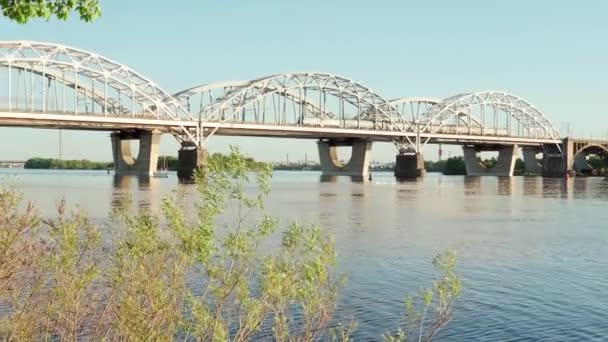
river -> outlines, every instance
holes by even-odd
[[[378,340],[383,332],[396,329],[402,319],[404,297],[431,282],[434,275],[430,260],[435,254],[449,248],[458,252],[457,271],[462,277],[464,290],[454,309],[454,318],[440,334],[438,341],[506,341],[544,340],[577,341],[608,340],[608,178],[547,179],[536,177],[517,177],[509,178],[444,176],[432,174],[414,182],[396,182],[390,173],[375,172],[371,182],[357,183],[345,178],[321,182],[319,172],[274,172],[268,208],[275,216],[319,225],[334,237],[339,258],[338,271],[349,279],[341,293],[337,316],[346,319],[353,317],[360,322],[355,337],[355,341]],[[37,171],[0,169],[1,184],[14,184],[23,191],[26,199],[36,202],[44,215],[50,215],[57,200],[63,197],[85,209],[97,222],[105,220],[112,205],[121,193],[129,191],[140,204],[157,208],[162,197],[178,186],[175,175],[147,182],[132,178],[117,179],[101,171]]]

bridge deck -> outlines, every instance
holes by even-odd
[[[538,138],[531,138],[503,135],[473,134],[452,130],[459,133],[421,133],[392,130],[356,128],[321,127],[309,125],[275,125],[248,123],[224,122],[204,122],[203,127],[217,130],[214,134],[228,136],[245,136],[310,139],[335,138],[360,138],[375,141],[390,141],[406,137],[412,139],[418,137],[431,143],[454,144],[516,144],[533,146],[543,144],[561,143],[561,140]],[[13,126],[35,128],[55,128],[82,130],[109,131],[136,129],[143,129],[147,130],[156,129],[166,133],[179,126],[195,130],[198,124],[197,120],[182,121],[139,118],[135,117],[129,118],[87,114],[82,115],[0,111],[0,126]]]

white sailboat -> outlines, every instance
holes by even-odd
[[[157,170],[154,174],[154,177],[157,178],[168,178],[168,166],[166,157],[165,156],[163,160],[163,164],[160,169],[161,170]]]

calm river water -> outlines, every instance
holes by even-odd
[[[577,341],[608,341],[608,178],[546,179],[538,177],[516,177],[512,178],[443,176],[432,174],[417,182],[397,183],[390,173],[375,173],[372,182],[358,183],[340,178],[333,182],[321,182],[319,174],[312,172],[275,172],[268,207],[271,212],[283,218],[318,224],[334,236],[339,256],[339,271],[349,279],[341,295],[338,316],[346,318],[355,317],[360,323],[354,340],[379,340],[383,332],[396,329],[402,318],[404,297],[431,282],[433,275],[431,259],[437,253],[451,247],[458,253],[458,273],[462,275],[464,291],[455,308],[454,319],[440,335],[439,341],[520,341],[532,340]],[[131,178],[116,180],[105,172],[0,170],[2,184],[17,184],[27,199],[37,202],[43,213],[51,214],[55,201],[63,196],[84,208],[97,220],[104,221],[114,200],[124,191],[130,191],[141,204],[156,208],[163,196],[178,186],[175,176],[165,179],[153,179],[151,184]]]

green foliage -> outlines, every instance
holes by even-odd
[[[599,169],[608,168],[608,162],[603,158],[599,156],[595,155],[592,155],[588,157],[587,162],[592,169]]]
[[[454,272],[456,261],[456,254],[452,251],[448,251],[436,256],[433,260],[433,266],[440,274],[431,287],[421,289],[416,297],[407,297],[405,300],[405,307],[406,315],[404,321],[405,329],[400,328],[394,333],[384,336],[384,341],[404,341],[409,337],[414,340],[429,342],[444,327],[448,324],[452,317],[452,307],[453,303],[460,295],[462,288],[461,280]]]
[[[466,175],[466,168],[463,157],[457,156],[459,157],[451,157],[446,160],[434,161],[425,161],[425,168],[427,172],[441,172],[446,175]],[[525,173],[525,166],[524,162],[521,158],[517,158],[515,165],[515,174],[521,174]],[[494,167],[497,161],[496,158],[490,158],[492,159],[478,160],[485,166],[489,168]]]
[[[56,219],[39,219],[32,205],[23,205],[18,192],[0,189],[0,306],[9,308],[0,312],[0,340],[174,340],[247,341],[271,334],[276,341],[348,341],[357,324],[329,326],[335,307],[337,292],[343,281],[335,274],[336,256],[333,241],[318,228],[292,223],[282,227],[279,221],[264,212],[264,202],[270,191],[271,166],[243,157],[235,147],[228,155],[212,155],[208,161],[208,169],[198,172],[196,187],[180,189],[163,200],[162,215],[154,215],[148,209],[134,206],[130,196],[125,196],[113,210],[101,244],[101,231],[79,211],[68,211],[64,201],[58,202]],[[435,259],[433,264],[443,275],[431,288],[422,292],[420,334],[424,331],[428,341],[449,320],[451,304],[460,292],[460,282],[453,272],[454,256],[448,253]],[[407,307],[415,308],[413,299]]]
[[[101,11],[98,0],[0,0],[0,8],[4,16],[21,24],[27,23],[30,19],[37,18],[41,18],[48,20],[53,16],[61,20],[66,20],[72,11],[77,11],[81,20],[88,22],[93,21],[101,15]]]
[[[267,169],[265,170],[268,171],[264,177],[265,177],[267,181],[270,177],[270,173],[271,169],[269,165],[265,163],[256,161],[250,157],[243,157],[238,150],[239,149],[231,148],[231,152],[227,155],[220,153],[214,153],[209,157],[209,161],[215,165],[215,170],[221,169],[226,170],[224,169],[230,168],[230,159],[234,159],[234,153],[238,154],[240,159],[242,159],[238,166],[247,170],[252,171],[263,169]],[[258,176],[262,176],[259,173]]]
[[[43,269],[46,273],[44,278],[46,282],[44,291],[46,302],[43,302],[46,311],[44,313],[48,321],[46,331],[64,340],[76,340],[85,328],[89,316],[95,312],[97,295],[93,291],[93,281],[99,273],[96,257],[98,250],[100,238],[100,234],[96,226],[92,225],[86,216],[81,212],[66,213],[66,201],[60,201],[57,207],[57,220],[45,220],[44,223],[48,230],[47,250],[44,256]]]
[[[435,161],[425,161],[425,169],[429,172],[440,172],[446,175],[466,175],[466,169],[463,157],[459,156],[455,157],[451,157],[446,160]]]
[[[321,168],[320,164],[314,163],[316,164],[293,163],[287,164],[281,163],[277,163],[273,165],[273,170],[292,171],[299,171],[304,170],[311,171],[309,170],[317,171],[321,170]]]
[[[443,172],[446,175],[466,175],[466,169],[464,159],[462,156],[452,157],[446,160]]]
[[[134,210],[130,199],[127,195],[112,213],[113,224],[126,234],[120,239],[107,276],[110,286],[111,298],[105,311],[106,315],[98,325],[98,332],[102,338],[117,340],[170,340],[175,332],[180,319],[180,312],[185,290],[185,265],[172,253],[170,243],[162,238],[158,220],[147,211],[142,209]]]
[[[29,203],[23,206],[21,195],[13,189],[0,189],[0,306],[8,307],[8,313],[0,316],[0,339],[5,340],[11,337],[15,340],[23,340],[32,335],[35,327],[31,322],[35,320],[35,315],[28,309],[36,304],[31,294],[35,292],[38,284],[38,276],[36,272],[36,266],[41,257],[42,245],[32,237],[37,235],[40,222],[33,205]]]
[[[443,172],[445,168],[445,165],[446,161],[444,160],[440,160],[438,161],[425,161],[425,170],[428,172]]]
[[[269,329],[273,331],[276,340],[299,339],[309,340],[327,333],[327,326],[332,316],[339,279],[334,279],[335,254],[332,241],[323,236],[319,228],[292,224],[282,233],[282,242],[275,253],[262,254],[259,247],[278,232],[278,221],[262,213],[265,199],[269,193],[270,167],[242,157],[234,147],[229,155],[212,155],[208,161],[208,171],[197,174],[200,199],[197,205],[197,222],[187,224],[183,219],[183,203],[179,196],[165,202],[165,214],[169,220],[169,228],[178,238],[177,248],[183,259],[200,269],[207,283],[200,296],[189,293],[187,302],[192,314],[182,323],[188,335],[201,340],[226,340],[243,341],[251,339],[257,332]],[[296,331],[289,330],[295,311],[302,313],[302,327]],[[223,229],[218,232],[218,217],[220,213],[232,220],[223,221]],[[257,185],[258,193],[248,194],[245,187],[252,182]]]
[[[493,157],[489,159],[482,160],[478,158],[478,161],[487,168],[491,168],[495,166],[497,162],[497,159],[494,157]]]
[[[50,169],[73,170],[105,170],[113,168],[113,163],[109,162],[95,162],[87,160],[64,160],[49,158],[41,158],[37,157],[28,159],[25,163],[24,168],[29,169]],[[160,156],[158,159],[158,167],[161,168],[166,164],[169,170],[177,170],[179,163],[178,158],[174,156]],[[247,158],[243,157],[246,167],[250,169],[256,169],[265,166],[266,164],[256,161],[252,158]],[[208,158],[211,160],[224,160],[228,158],[228,156],[220,153],[214,153]]]
[[[75,340],[84,329],[86,321],[93,312],[96,297],[92,292],[93,279],[97,276],[98,270],[94,259],[99,241],[99,232],[81,213],[65,213],[65,202],[61,201],[57,208],[58,216],[56,220],[42,220],[36,215],[33,205],[22,206],[20,195],[13,190],[1,189],[0,194],[0,304],[8,307],[8,315],[0,315],[0,340],[30,340],[45,339],[49,336],[56,336],[63,340]]]
[[[270,167],[243,157],[236,148],[228,155],[212,155],[208,161],[208,170],[198,174],[194,206],[191,195],[180,191],[163,200],[162,217],[156,217],[147,210],[134,208],[128,195],[114,208],[108,230],[117,232],[114,243],[105,247],[101,256],[99,231],[80,212],[68,212],[63,201],[59,203],[56,220],[40,220],[31,205],[21,209],[19,194],[8,191],[0,192],[0,287],[0,303],[9,305],[9,314],[0,314],[0,339],[30,340],[47,339],[51,336],[66,340],[85,338],[116,340],[160,340],[185,339],[246,341],[262,331],[274,334],[277,340],[309,340],[329,337],[329,325],[341,279],[334,276],[335,254],[332,241],[316,227],[308,227],[294,223],[281,230],[277,220],[264,213],[264,201],[269,193]],[[331,329],[332,333],[346,338],[351,330]],[[261,247],[274,241],[279,244],[269,252]],[[35,241],[42,241],[43,248],[34,248]],[[294,326],[296,313],[301,324]]]
[[[521,175],[525,173],[525,163],[522,158],[517,158],[515,164],[514,169],[514,173],[518,175]]]
[[[24,168],[29,169],[59,169],[82,170],[103,170],[108,169],[113,167],[113,163],[103,162],[94,162],[87,160],[63,160],[47,158],[31,158],[26,161]]]

